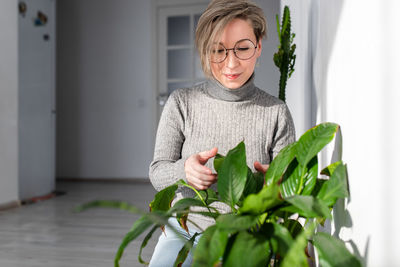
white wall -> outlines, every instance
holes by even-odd
[[[399,17],[400,5],[398,1],[374,1],[344,1],[336,35],[333,46],[331,60],[326,71],[326,87],[321,86],[321,91],[325,89],[326,108],[325,119],[335,121],[341,124],[344,138],[344,159],[349,165],[351,201],[348,207],[351,215],[353,224],[350,231],[344,233],[344,238],[352,238],[359,244],[360,250],[364,252],[368,243],[368,266],[400,266],[400,257],[398,250],[400,243],[400,231],[398,227],[399,220],[400,186],[397,164],[400,146],[398,135],[400,128],[399,121],[400,107],[397,103],[400,99],[400,87],[398,62],[400,62],[400,39],[397,33],[400,25]],[[332,8],[332,3],[324,3],[320,8],[327,13]],[[363,6],[361,13],[359,7]]]
[[[387,1],[373,0],[369,1],[317,0],[301,1],[290,0],[281,2],[292,5],[294,28],[297,35],[311,36],[297,52],[304,54],[304,59],[296,63],[297,69],[308,65],[312,70],[311,77],[301,77],[308,85],[308,94],[304,95],[311,103],[311,112],[309,116],[311,123],[315,122],[332,121],[340,124],[343,135],[343,160],[348,164],[349,184],[351,196],[347,205],[349,214],[338,211],[336,221],[341,226],[339,236],[346,241],[351,241],[356,244],[360,254],[368,266],[400,266],[400,255],[397,250],[400,245],[400,231],[398,227],[399,220],[400,186],[397,164],[400,145],[398,137],[400,106],[400,87],[398,62],[400,61],[400,39],[398,35],[400,4],[397,0]],[[295,101],[297,106],[302,106],[302,101],[296,102],[296,97],[291,95],[289,105]],[[291,82],[289,92],[293,92],[299,86]],[[329,154],[324,157],[325,164],[329,161]]]
[[[277,51],[279,42],[276,30],[276,26],[275,17],[280,11],[280,0],[274,0],[266,1],[258,0],[253,2],[257,3],[261,8],[262,8],[266,17],[268,26],[267,37],[262,43],[263,47],[262,54],[255,70],[256,76],[255,80],[255,84],[260,88],[275,96],[278,96],[279,90],[279,70],[275,65],[273,61],[273,54]]]
[[[148,176],[148,167],[153,155],[153,146],[155,109],[153,110],[152,74],[151,27],[152,22],[151,1],[133,0],[71,0],[58,2],[58,35],[57,106],[58,110],[57,143],[57,177],[97,178],[140,178]]]
[[[4,0],[0,2],[0,95],[0,205],[10,203],[18,200],[18,34],[17,5],[15,0]]]

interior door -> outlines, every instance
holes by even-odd
[[[169,95],[172,91],[178,88],[193,86],[196,83],[201,82],[204,78],[199,59],[194,43],[196,26],[200,16],[207,6],[207,2],[200,4],[190,4],[175,6],[166,6],[159,8],[158,13],[158,84],[157,88],[158,102],[158,119]]]
[[[47,194],[54,190],[55,178],[55,39],[55,0],[36,0],[34,1],[19,1],[19,16],[19,185],[20,199],[26,199]]]

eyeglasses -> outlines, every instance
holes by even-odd
[[[225,48],[222,44],[214,44],[211,48],[210,52],[210,56],[211,62],[216,63],[220,63],[224,61],[227,57],[228,53],[229,50],[233,50],[234,54],[238,59],[242,60],[246,60],[252,58],[254,55],[257,47],[251,40],[247,39],[243,39],[236,42],[233,48],[228,48],[230,49]]]

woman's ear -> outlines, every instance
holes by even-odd
[[[256,49],[257,56],[258,58],[261,54],[262,50],[262,40],[260,39],[257,43],[257,51]]]

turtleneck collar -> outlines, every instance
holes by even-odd
[[[207,83],[206,90],[208,94],[214,98],[226,101],[233,102],[237,102],[241,101],[246,100],[252,97],[256,91],[256,88],[254,84],[254,72],[253,74],[246,83],[239,88],[235,89],[230,89],[224,86],[219,82],[215,79],[209,79]]]

